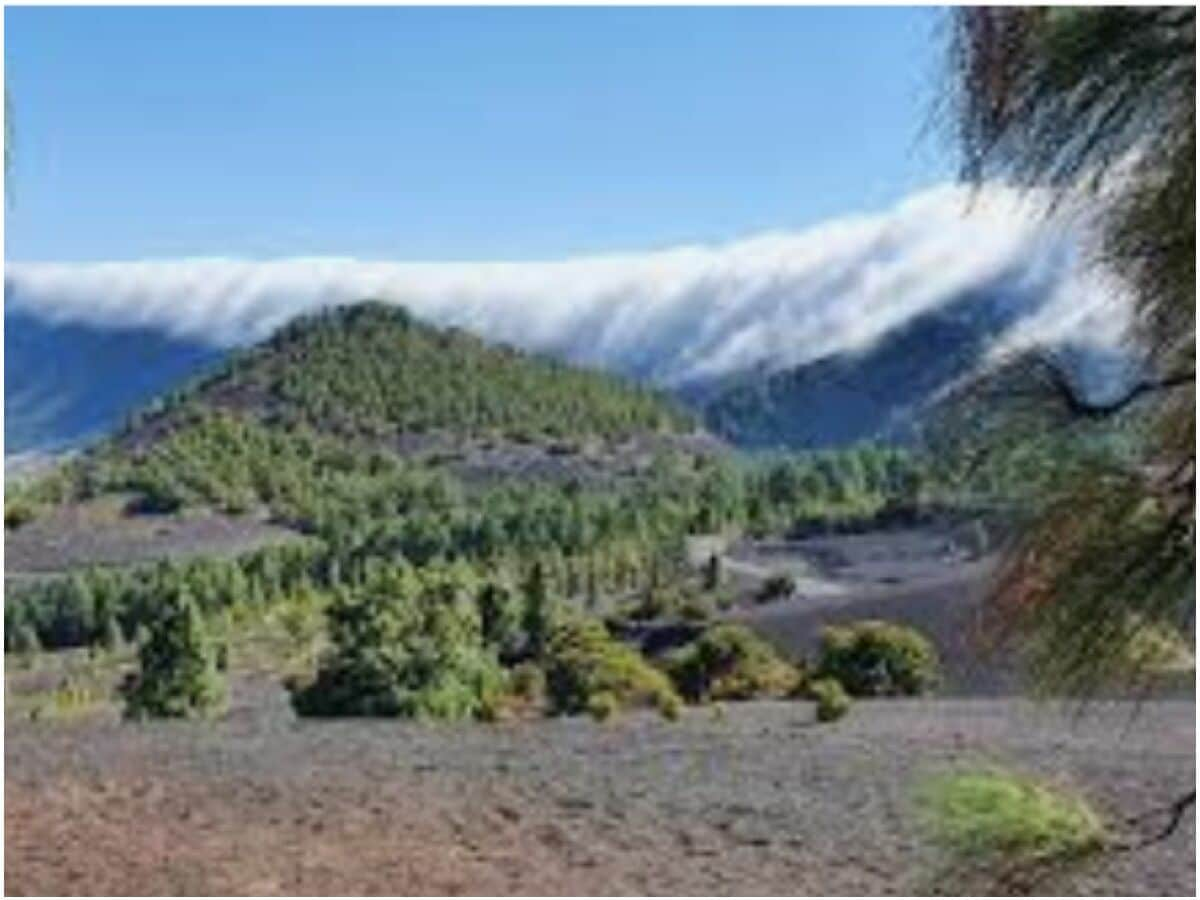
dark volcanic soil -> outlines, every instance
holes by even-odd
[[[995,629],[987,623],[985,604],[999,558],[968,548],[954,527],[926,526],[740,545],[731,549],[725,565],[746,601],[728,616],[752,626],[789,655],[811,659],[818,646],[821,630],[827,625],[867,619],[879,619],[903,623],[919,629],[933,641],[940,656],[943,680],[938,693],[955,696],[1009,696],[1024,692],[1011,647],[997,646],[986,638]],[[762,579],[779,570],[794,574],[798,587],[790,597],[759,606],[751,599]],[[1157,687],[1156,694],[1185,698],[1195,698],[1194,673],[1188,672]]]
[[[1012,679],[979,662],[965,636],[990,566],[928,531],[811,539],[794,545],[735,549],[727,569],[748,598],[764,575],[784,566],[802,575],[793,598],[733,612],[792,650],[808,651],[824,622],[870,615],[913,622],[934,635],[955,697],[858,702],[844,721],[818,726],[809,702],[749,703],[687,710],[679,723],[640,713],[602,725],[583,719],[449,726],[383,721],[296,721],[275,678],[242,676],[234,682],[232,710],[218,723],[122,724],[113,710],[34,722],[10,705],[6,723],[5,889],[12,894],[855,894],[962,893],[982,887],[949,879],[915,824],[911,795],[925,776],[957,767],[1003,765],[1079,789],[1119,828],[1128,815],[1159,809],[1195,786],[1195,697],[1092,705],[1083,714],[1006,697]],[[1040,894],[1195,895],[1195,825],[1190,812],[1176,833],[1139,851],[1094,857],[1027,887]],[[1166,824],[1162,812],[1141,824],[1149,832]]]
[[[127,515],[125,508],[131,497],[113,496],[52,509],[16,530],[5,531],[5,578],[11,580],[52,574],[87,565],[126,565],[169,557],[178,558],[206,555],[229,555],[250,551],[268,544],[299,539],[298,533],[248,516],[235,517],[212,512],[199,512],[176,515]]]
[[[1168,702],[1094,710],[1080,722],[1012,700],[881,701],[858,704],[850,718],[834,725],[815,726],[809,703],[731,704],[722,714],[696,708],[675,724],[642,714],[604,725],[581,719],[487,726],[436,727],[392,722],[295,722],[281,693],[268,683],[239,684],[240,705],[218,724],[131,725],[99,720],[53,724],[9,722],[6,729],[6,891],[15,894],[127,893],[144,894],[888,894],[955,889],[935,878],[936,864],[912,823],[911,791],[925,773],[960,765],[1003,764],[1071,783],[1111,815],[1151,809],[1194,785],[1194,705]],[[1138,852],[1094,859],[1037,886],[1039,891],[1112,894],[1194,894],[1194,824],[1190,817],[1174,836]]]

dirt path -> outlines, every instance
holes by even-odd
[[[911,821],[911,790],[925,773],[956,765],[999,763],[1070,781],[1108,812],[1154,807],[1195,782],[1194,704],[1159,701],[1140,710],[1112,705],[1079,722],[1012,700],[884,701],[858,704],[849,720],[816,727],[808,703],[760,703],[729,706],[723,715],[690,709],[679,724],[639,715],[607,725],[576,719],[493,726],[440,727],[379,721],[297,723],[276,688],[265,683],[239,685],[242,704],[216,725],[129,725],[116,722],[10,723],[6,730],[6,888],[9,893],[466,894],[886,894],[930,890],[933,864]],[[1177,835],[1136,854],[1093,862],[1046,888],[1070,893],[1193,894],[1195,886],[1194,826],[1190,818]]]

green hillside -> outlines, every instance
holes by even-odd
[[[221,370],[162,399],[117,434],[6,500],[6,544],[35,558],[42,515],[59,530],[41,539],[42,571],[68,575],[13,581],[5,605],[6,649],[25,656],[35,648],[148,646],[145,631],[193,607],[223,633],[241,636],[271,620],[284,629],[285,644],[321,608],[361,624],[405,630],[427,613],[461,637],[479,614],[489,642],[485,656],[539,655],[564,610],[633,619],[705,619],[730,600],[717,571],[700,578],[687,559],[689,534],[784,535],[801,526],[835,527],[920,501],[927,478],[922,462],[901,451],[875,446],[779,458],[740,458],[699,430],[691,418],[659,394],[626,382],[418,323],[400,310],[369,303],[296,321],[259,346],[232,358]],[[82,553],[98,528],[119,532],[149,523],[179,529],[179,546],[162,557],[103,558]],[[198,552],[188,522],[269,523],[295,538],[221,553]],[[433,596],[471,594],[480,607],[463,621],[442,619]],[[120,510],[103,521],[88,513],[98,507]],[[344,664],[358,672],[353,641]],[[70,547],[72,566],[53,564]],[[618,656],[608,661],[624,670],[630,660]],[[470,680],[493,670],[471,666]],[[428,650],[421,628],[411,639]]]
[[[616,440],[640,433],[690,431],[696,426],[691,416],[662,394],[602,372],[572,367],[555,360],[488,343],[462,331],[437,329],[413,319],[404,309],[370,301],[297,319],[257,347],[234,356],[220,372],[165,399],[162,409],[137,418],[123,438],[135,442],[158,433],[163,422],[198,409],[222,409],[249,415],[272,424],[305,425],[328,434],[382,439],[440,429],[463,435],[529,440],[595,437]]]

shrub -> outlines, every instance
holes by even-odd
[[[685,592],[674,586],[660,586],[648,589],[635,601],[621,610],[624,618],[637,622],[671,619],[676,619],[693,622],[704,621],[712,617],[713,611],[712,601],[702,595]]]
[[[1080,856],[1102,846],[1106,834],[1101,819],[1083,798],[1024,777],[998,770],[937,776],[919,787],[917,797],[920,822],[927,834],[955,861],[979,866],[1024,864],[1059,861]]]
[[[74,678],[66,677],[61,679],[55,688],[40,697],[29,713],[30,719],[35,721],[52,718],[57,719],[70,718],[95,711],[105,699],[104,695],[93,686]]]
[[[587,712],[594,720],[602,722],[611,719],[620,709],[620,702],[614,692],[605,690],[591,695],[587,701]]]
[[[525,641],[523,626],[524,609],[521,599],[509,585],[500,581],[488,581],[479,592],[477,600],[481,623],[482,637],[485,643],[493,647],[502,659],[514,657],[521,652]]]
[[[1130,680],[1194,671],[1195,659],[1187,643],[1176,629],[1169,625],[1135,620],[1130,623],[1129,636],[1124,645],[1120,665],[1116,667]]]
[[[681,598],[675,589],[662,586],[653,586],[644,591],[639,598],[623,608],[622,612],[626,618],[635,621],[650,621],[665,618],[674,614],[678,609],[681,603]]]
[[[938,658],[932,643],[919,632],[909,627],[881,621],[868,620],[841,626],[827,627],[822,631],[818,669],[819,676],[836,678],[852,696],[917,695],[931,688],[938,680]]]
[[[552,596],[546,567],[540,559],[534,563],[523,586],[524,600],[522,615],[522,626],[527,643],[527,651],[535,657],[542,656],[548,639],[554,628],[558,613],[557,604]]]
[[[611,701],[599,695],[611,695],[619,710],[639,706],[652,706],[662,709],[674,692],[669,679],[645,660],[636,650],[614,640],[599,620],[581,618],[563,621],[556,627],[549,640],[544,664],[550,712],[557,714],[576,714],[586,711],[594,713],[593,704],[604,707]]]
[[[4,521],[5,530],[16,530],[36,517],[35,507],[31,503],[21,500],[12,500],[5,504]]]
[[[13,629],[7,636],[10,650],[17,654],[32,654],[38,652],[42,647],[35,627],[27,622],[22,622]]]
[[[534,715],[541,715],[545,708],[545,677],[540,667],[533,662],[525,661],[507,671],[503,692],[492,701],[481,717],[491,721]]]
[[[709,591],[715,591],[719,589],[723,579],[723,575],[721,559],[718,554],[712,553],[705,565],[703,578],[704,588]]]
[[[531,702],[542,702],[545,696],[546,682],[545,675],[541,668],[532,663],[527,662],[518,665],[510,670],[508,678],[508,690],[512,695]]]
[[[714,606],[711,600],[701,595],[695,595],[687,598],[681,603],[678,609],[678,615],[681,620],[688,622],[706,622],[714,616]]]
[[[124,635],[117,619],[113,616],[108,616],[103,621],[97,642],[103,649],[114,652],[120,649],[124,642]]]
[[[413,718],[455,719],[489,717],[503,688],[503,674],[494,651],[483,642],[479,613],[463,579],[455,572],[444,570],[431,571],[421,582],[405,569],[381,572],[358,592],[342,591],[328,610],[331,649],[322,660],[312,683],[293,686],[293,704],[298,714],[314,716],[393,716]]]
[[[800,672],[777,654],[773,647],[742,625],[722,624],[707,630],[695,641],[672,654],[667,663],[667,669],[680,695],[693,702],[716,700],[738,700],[785,695],[794,690],[801,677]]]
[[[226,688],[220,665],[223,650],[210,633],[197,605],[184,591],[180,590],[163,603],[156,617],[147,627],[144,640],[139,647],[139,671],[122,685],[126,715],[131,718],[176,718],[209,716],[223,708],[226,698]]]
[[[820,678],[813,681],[808,688],[809,694],[816,703],[816,717],[819,722],[830,722],[838,720],[845,716],[849,709],[851,701],[849,696],[839,682],[832,678]]]
[[[677,694],[672,693],[660,696],[658,703],[658,711],[664,718],[670,721],[676,721],[681,717],[683,708],[683,703]]]
[[[757,603],[767,603],[790,597],[796,588],[795,578],[785,573],[778,573],[767,578],[760,587],[755,597]]]

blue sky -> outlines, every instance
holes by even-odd
[[[6,71],[17,129],[14,197],[7,216],[6,257],[11,260],[125,260],[207,256],[258,258],[340,255],[380,259],[532,259],[726,240],[882,208],[953,173],[945,144],[924,133],[940,63],[936,11],[924,9],[182,9],[9,8],[6,12]]]

